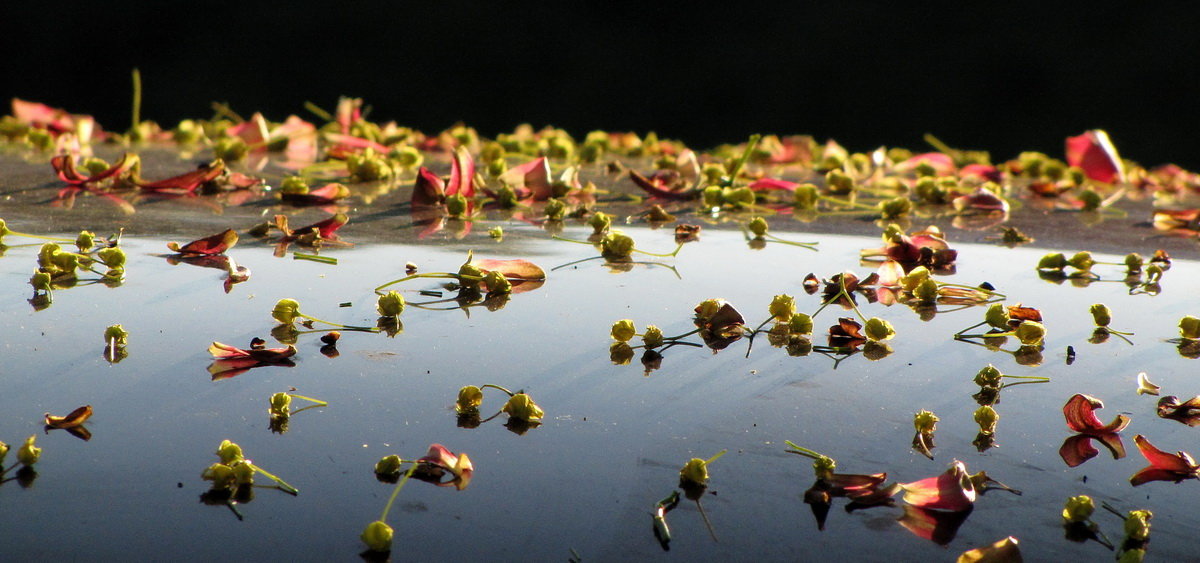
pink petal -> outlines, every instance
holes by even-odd
[[[238,234],[232,229],[228,229],[223,232],[193,241],[181,247],[176,242],[168,243],[167,247],[181,254],[196,255],[214,255],[221,254],[236,244],[238,240]]]
[[[963,166],[958,173],[961,178],[976,177],[989,181],[999,183],[1002,178],[1000,171],[995,166],[975,163]]]
[[[1068,165],[1078,167],[1082,169],[1086,177],[1104,183],[1113,183],[1124,180],[1123,164],[1116,150],[1106,132],[1098,129],[1089,131],[1075,137],[1067,137],[1066,142],[1066,158]]]
[[[1103,408],[1103,404],[1100,400],[1086,395],[1076,394],[1070,398],[1064,406],[1063,410],[1067,425],[1072,431],[1086,433],[1109,433],[1118,432],[1126,427],[1131,420],[1124,415],[1118,415],[1111,424],[1104,425],[1095,414],[1096,409]]]
[[[780,179],[768,178],[762,178],[755,181],[747,186],[752,190],[758,191],[767,190],[773,190],[794,191],[801,184]]]
[[[954,174],[956,168],[952,158],[948,155],[938,152],[931,152],[913,156],[895,166],[896,172],[906,172],[914,170],[922,163],[926,163],[934,169],[936,175],[943,176]]]
[[[448,470],[452,468],[456,465],[456,456],[449,450],[441,444],[435,443],[430,445],[428,450],[425,456],[416,461],[436,465]]]
[[[954,511],[961,511],[971,508],[976,497],[976,492],[963,463],[956,460],[948,470],[940,475],[915,482],[901,485],[904,491],[903,501],[921,508]]]
[[[231,136],[241,138],[246,144],[252,152],[262,152],[267,150],[266,142],[268,138],[268,127],[265,119],[261,113],[255,112],[250,119],[245,121],[240,124],[227,128],[226,133]]]
[[[535,201],[543,201],[552,197],[552,191],[549,179],[550,175],[549,163],[545,157],[541,157],[509,169],[504,175],[504,180],[517,191],[522,191],[518,188],[524,188]]]
[[[953,200],[954,207],[959,211],[966,211],[991,212],[996,211],[1007,212],[1009,209],[1009,204],[1005,200],[989,190],[978,188],[972,194],[960,196]]]
[[[450,180],[446,187],[446,195],[453,195],[458,194],[468,199],[473,198],[475,194],[474,187],[475,164],[468,150],[464,146],[460,146],[455,149],[453,157]]]
[[[879,287],[897,287],[901,278],[906,275],[905,271],[899,262],[890,259],[884,261],[877,270]]]

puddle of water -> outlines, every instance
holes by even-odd
[[[719,542],[712,539],[695,504],[686,500],[669,517],[674,557],[796,559],[823,557],[939,559],[1015,534],[1027,556],[1043,559],[1111,557],[1102,546],[1063,540],[1059,514],[1066,497],[1084,493],[1123,509],[1150,508],[1156,513],[1152,554],[1184,560],[1200,517],[1175,500],[1190,484],[1151,483],[1133,490],[1127,477],[1145,465],[1131,438],[1141,432],[1166,451],[1196,449],[1193,429],[1153,416],[1156,398],[1134,394],[1139,370],[1182,399],[1200,392],[1189,380],[1195,365],[1168,342],[1189,306],[1200,264],[1180,260],[1165,274],[1161,296],[1131,295],[1121,283],[1096,283],[1084,288],[1039,280],[1033,268],[1043,251],[962,244],[955,283],[990,282],[1009,299],[1042,309],[1049,331],[1042,366],[1024,366],[1007,354],[952,340],[953,333],[983,319],[983,307],[941,314],[926,322],[902,305],[863,304],[863,313],[888,319],[897,328],[893,354],[877,362],[857,354],[837,364],[819,355],[796,358],[758,338],[748,359],[744,340],[717,354],[702,348],[672,347],[656,371],[609,362],[609,326],[621,317],[659,326],[668,335],[690,331],[692,310],[704,298],[724,297],[756,327],[775,293],[795,294],[799,311],[815,311],[821,297],[804,295],[800,281],[811,271],[823,278],[846,269],[865,274],[857,251],[880,244],[876,238],[820,234],[820,252],[773,244],[751,251],[736,231],[708,231],[676,257],[616,274],[596,260],[553,271],[543,288],[515,295],[503,309],[458,311],[405,310],[400,336],[344,332],[337,359],[324,357],[315,334],[301,335],[295,367],[261,367],[231,379],[209,381],[207,345],[214,340],[243,347],[254,336],[269,337],[273,303],[295,297],[305,313],[349,325],[375,323],[373,287],[401,276],[409,260],[427,271],[455,271],[471,246],[480,258],[528,258],[547,268],[593,255],[587,246],[547,241],[537,229],[512,221],[502,244],[480,239],[434,245],[372,243],[332,251],[338,266],[271,257],[271,249],[245,242],[229,253],[254,276],[225,295],[218,270],[166,263],[162,238],[133,236],[122,240],[131,261],[124,287],[89,286],[57,291],[51,308],[34,313],[26,300],[37,247],[10,247],[3,258],[4,392],[0,397],[0,438],[12,444],[35,432],[45,452],[32,488],[6,482],[0,528],[8,531],[7,551],[32,558],[220,557],[235,551],[243,557],[344,558],[363,549],[357,535],[377,516],[393,488],[374,479],[370,469],[382,455],[419,456],[434,441],[471,455],[477,474],[465,492],[412,482],[401,494],[391,517],[397,558],[562,559],[574,548],[586,559],[649,558],[661,553],[648,515],[655,502],[673,491],[683,462],[729,450],[712,468],[711,492],[701,501]],[[785,438],[837,458],[841,472],[888,472],[890,480],[909,482],[937,474],[956,458],[1025,493],[1021,497],[994,490],[982,498],[946,548],[917,537],[895,522],[904,512],[900,505],[846,513],[836,501],[822,533],[801,497],[813,478],[809,461],[783,452]],[[238,442],[253,460],[302,490],[296,498],[269,489],[240,507],[246,520],[197,499],[208,487],[199,477],[222,438]],[[1060,408],[1077,391],[1104,399],[1103,419],[1129,412],[1125,459],[1113,461],[1106,452],[1077,468],[1067,468],[1057,453],[1068,432]],[[517,436],[495,420],[474,429],[457,428],[452,405],[460,386],[485,382],[528,391],[548,413],[544,425]],[[972,376],[989,362],[1007,374],[1049,376],[1052,382],[1006,389],[999,404],[998,448],[976,452]],[[331,404],[294,416],[285,435],[268,430],[267,398],[293,387]],[[81,404],[93,404],[92,441],[83,442],[61,431],[41,434],[42,412],[64,413]],[[911,451],[912,415],[925,408],[940,416],[934,462]],[[1090,303],[1110,305],[1115,328],[1134,332],[1132,347],[1118,339],[1090,345]],[[102,331],[115,322],[130,330],[129,358],[111,367],[103,358]],[[655,252],[673,249],[670,231],[629,228],[640,246]],[[1115,542],[1122,536],[1119,519],[1098,510],[1094,518]],[[415,293],[436,285],[419,281],[402,286],[410,302],[432,299]],[[819,335],[843,312],[829,309],[816,318]],[[485,416],[503,402],[491,392],[484,399]],[[1119,268],[1099,266],[1106,279],[1121,279]],[[1064,362],[1067,345],[1079,354],[1072,366]],[[582,238],[588,233],[571,227],[563,236]]]

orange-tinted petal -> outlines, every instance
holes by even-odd
[[[952,511],[961,511],[971,508],[976,498],[976,491],[962,462],[955,461],[947,471],[937,476],[901,485],[904,491],[903,501],[921,508]]]

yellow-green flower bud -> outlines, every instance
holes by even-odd
[[[990,364],[980,370],[974,378],[974,382],[982,387],[997,387],[1000,385],[1003,375],[997,368]]]
[[[87,230],[83,230],[79,234],[76,239],[75,243],[80,252],[85,253],[91,250],[95,244],[95,234]]]
[[[26,439],[22,446],[18,449],[17,456],[18,461],[23,465],[28,466],[32,466],[38,462],[42,453],[42,449],[35,446],[36,434]]]
[[[716,299],[709,299],[700,303],[695,309],[697,318],[702,321],[706,321],[714,316],[723,306],[722,300]]]
[[[1165,270],[1162,266],[1157,263],[1152,263],[1146,267],[1147,281],[1153,283],[1158,282],[1161,278]]]
[[[516,191],[507,185],[501,185],[496,191],[495,199],[500,207],[507,209],[515,207],[519,201]]]
[[[249,150],[248,146],[241,138],[235,137],[227,137],[217,140],[213,147],[214,157],[229,162],[235,162],[240,160],[248,154]]]
[[[1089,309],[1096,325],[1100,327],[1107,327],[1111,321],[1111,312],[1107,306],[1100,303],[1091,305],[1090,309]]]
[[[634,240],[630,237],[619,231],[611,231],[601,239],[601,253],[605,258],[614,259],[622,259],[630,257],[634,249],[635,245]]]
[[[1008,330],[1010,318],[1007,308],[1001,303],[992,303],[985,312],[985,322],[991,326],[1003,330]]]
[[[884,229],[881,235],[883,242],[885,243],[898,242],[905,234],[904,229],[898,225],[890,222]]]
[[[271,314],[274,319],[283,324],[291,324],[300,315],[299,304],[295,299],[285,298],[279,300],[274,307]]]
[[[392,153],[395,160],[401,167],[410,170],[416,168],[422,164],[424,159],[423,155],[415,148],[411,146],[405,145],[394,149]]]
[[[502,295],[512,293],[512,283],[502,272],[492,270],[487,272],[484,276],[482,284],[486,285],[489,295]]]
[[[935,303],[939,296],[939,287],[936,281],[930,278],[927,278],[917,285],[913,292],[914,296],[923,303]]]
[[[596,212],[589,218],[588,223],[593,229],[594,234],[603,234],[608,231],[611,226],[612,218],[609,214],[602,212]]]
[[[528,422],[540,420],[544,415],[544,411],[534,403],[532,399],[525,393],[518,393],[513,395],[503,407],[502,412],[509,414],[511,417]]]
[[[636,330],[634,322],[630,319],[623,319],[614,323],[611,328],[611,335],[614,340],[621,342],[629,342],[636,334]]]
[[[766,220],[760,216],[756,216],[750,220],[747,226],[750,231],[757,237],[764,237],[767,233],[769,229],[769,226]]]
[[[806,313],[796,313],[791,318],[789,324],[789,332],[802,335],[811,334],[814,327],[814,322],[811,316]]]
[[[931,274],[927,267],[923,266],[917,266],[907,274],[901,277],[899,281],[900,285],[907,291],[913,291],[923,282],[930,279]]]
[[[42,271],[37,271],[30,277],[30,283],[34,290],[47,292],[51,291],[51,285],[52,277],[50,273]]]
[[[369,524],[362,533],[360,538],[368,547],[371,551],[380,552],[386,552],[390,551],[393,539],[394,533],[393,529],[387,524],[381,520]]]
[[[1124,257],[1124,263],[1129,273],[1136,273],[1142,271],[1143,259],[1141,255],[1137,253],[1130,253]]]
[[[269,411],[271,415],[286,417],[290,415],[290,407],[292,400],[292,396],[284,392],[277,392],[272,395],[269,400]]]
[[[232,466],[233,473],[235,480],[238,485],[253,485],[253,476],[255,472],[255,468],[249,463],[238,463]]]
[[[926,433],[933,433],[936,429],[936,425],[939,419],[935,414],[927,410],[922,410],[915,414],[914,419],[914,427],[917,432]]]
[[[201,475],[202,479],[212,482],[211,488],[215,490],[222,490],[231,488],[236,482],[236,477],[233,470],[230,466],[219,463],[214,463],[204,470]]]
[[[844,194],[852,192],[855,188],[856,184],[854,180],[839,169],[832,169],[826,175],[826,183],[831,193]]]
[[[127,258],[125,253],[120,247],[110,247],[99,250],[97,254],[99,261],[109,268],[115,270],[121,269],[125,266]]]
[[[1089,189],[1085,189],[1077,196],[1082,204],[1082,211],[1094,211],[1099,208],[1103,201],[1103,199],[1096,191]]]
[[[615,365],[628,365],[634,357],[634,351],[628,343],[616,341],[610,345],[610,361]]]
[[[0,240],[4,236],[13,232],[9,228],[8,230],[6,222],[4,219],[0,219]]]
[[[10,449],[10,446],[2,441],[0,441],[0,464],[2,464],[7,454]]]
[[[1086,495],[1070,497],[1066,502],[1062,514],[1064,522],[1068,524],[1086,522],[1094,512],[1095,506],[1092,498]]]
[[[1023,345],[1032,346],[1037,346],[1042,344],[1045,336],[1046,330],[1043,324],[1035,321],[1024,320],[1015,330],[1015,336],[1020,340]]]
[[[654,348],[662,345],[664,341],[664,336],[662,331],[656,325],[648,325],[643,334],[643,342],[646,348]]]
[[[815,209],[820,196],[818,187],[810,183],[806,183],[797,187],[793,195],[793,206],[801,210],[811,210]]]
[[[913,206],[912,202],[907,197],[899,196],[891,199],[879,202],[878,205],[882,219],[892,219],[908,215],[912,210]]]
[[[790,322],[792,318],[796,313],[796,307],[794,297],[786,294],[775,295],[769,306],[769,314],[776,320],[782,322]]]
[[[722,196],[726,202],[736,207],[744,207],[753,205],[757,201],[754,193],[749,187],[741,187],[741,188],[722,190]]]
[[[974,420],[978,425],[981,432],[989,433],[993,433],[998,422],[999,416],[995,409],[989,405],[985,405],[978,408],[974,413]]]
[[[1125,537],[1139,541],[1146,541],[1149,536],[1151,528],[1150,522],[1153,516],[1152,512],[1148,510],[1132,510],[1128,514],[1124,523]]]
[[[124,330],[122,325],[116,324],[106,328],[104,332],[104,339],[106,344],[115,344],[115,346],[120,347],[127,345],[128,331]]]
[[[720,187],[715,185],[707,186],[702,193],[702,200],[704,207],[712,209],[721,207],[724,202],[723,189]]]
[[[219,446],[216,453],[223,464],[230,465],[244,460],[243,452],[239,445],[228,440],[223,440]]]
[[[812,464],[816,477],[820,479],[827,479],[832,476],[837,466],[836,462],[834,459],[827,456],[819,456]]]
[[[889,322],[877,317],[871,317],[866,323],[864,329],[865,334],[869,340],[878,342],[891,339],[897,333]]]
[[[106,171],[110,168],[110,164],[98,157],[87,157],[81,161],[81,166],[88,176],[94,176],[102,173]]]
[[[1180,334],[1182,338],[1193,340],[1200,339],[1200,318],[1189,315],[1182,318],[1179,323]]]
[[[567,210],[567,206],[561,199],[552,198],[547,200],[543,208],[547,219],[555,221],[563,219]]]
[[[1037,268],[1039,270],[1062,270],[1068,265],[1068,261],[1062,253],[1050,253],[1043,256],[1039,261]]]
[[[406,303],[403,295],[396,291],[390,291],[386,294],[380,295],[377,300],[377,310],[380,316],[387,317],[398,317],[404,310]]]
[[[280,193],[291,194],[307,194],[310,190],[309,183],[299,176],[288,176],[281,181],[280,188]]]
[[[445,204],[447,212],[451,217],[460,218],[466,213],[468,207],[466,197],[457,193],[447,197]]]
[[[472,412],[476,411],[482,403],[483,395],[482,391],[478,386],[469,385],[461,388],[458,393],[458,397],[456,401],[456,411],[460,414]]]
[[[709,479],[706,460],[698,458],[693,458],[686,463],[680,471],[680,481],[687,485],[706,486]]]
[[[1077,269],[1084,271],[1090,271],[1095,262],[1090,252],[1086,251],[1080,251],[1071,258],[1067,260],[1067,264]]]
[[[376,464],[374,468],[375,474],[382,476],[395,475],[399,473],[401,469],[402,461],[398,455],[393,454],[381,458]]]

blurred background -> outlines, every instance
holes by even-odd
[[[24,98],[95,116],[109,129],[124,129],[129,123],[130,68],[140,67],[145,87],[143,117],[169,125],[184,117],[209,117],[213,100],[227,102],[242,115],[258,110],[277,121],[292,113],[315,120],[302,106],[307,99],[331,110],[340,94],[366,98],[374,119],[392,120],[433,133],[460,120],[491,136],[525,122],[562,127],[579,137],[591,129],[650,131],[702,148],[742,140],[751,133],[801,133],[836,139],[853,151],[885,145],[925,149],[922,134],[932,132],[954,147],[992,151],[994,160],[1014,157],[1020,150],[1039,150],[1061,157],[1063,138],[1094,127],[1108,130],[1122,155],[1148,165],[1171,162],[1200,169],[1196,97],[1200,76],[1200,10],[1185,4],[1127,3],[1122,8],[1044,3],[1037,7],[921,7],[889,2],[730,3],[718,9],[701,9],[692,4],[584,2],[298,2],[276,5],[245,2],[213,6],[194,1],[162,0],[152,3],[115,0],[108,2],[6,2],[1,8],[0,96]]]

